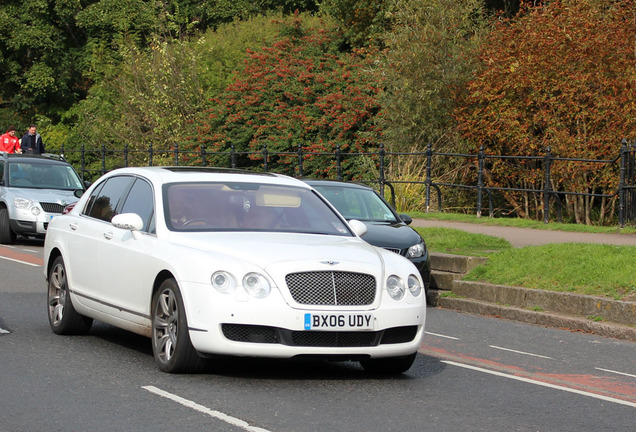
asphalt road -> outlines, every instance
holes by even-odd
[[[155,368],[149,340],[97,322],[88,337],[54,336],[47,323],[44,280],[39,262],[42,248],[36,242],[9,248],[0,246],[0,431],[233,431],[601,431],[633,431],[636,412],[636,347],[634,343],[438,309],[429,308],[426,337],[413,368],[400,377],[370,377],[355,363],[294,362],[251,359],[233,359],[211,362],[203,373],[195,375],[168,375]]]

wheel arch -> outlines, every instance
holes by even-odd
[[[149,299],[150,305],[149,310],[152,310],[152,300],[155,294],[159,289],[162,283],[166,280],[171,278],[176,280],[176,278],[172,272],[168,270],[164,269],[164,270],[160,271],[155,278],[153,285],[152,291]]]
[[[54,262],[58,257],[62,256],[61,251],[56,247],[54,247],[50,252],[48,256],[46,271],[45,276],[47,280],[49,276],[52,266]]]

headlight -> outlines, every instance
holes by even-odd
[[[405,292],[405,288],[404,283],[402,279],[396,276],[392,275],[387,278],[387,290],[390,296],[395,300],[399,300],[403,298]]]
[[[33,207],[33,203],[31,200],[23,198],[16,197],[15,199],[14,197],[14,206],[19,209],[29,209],[32,205]]]
[[[417,277],[411,274],[408,278],[408,286],[409,290],[414,297],[415,297],[419,296],[422,290],[422,287]]]
[[[426,249],[425,244],[422,242],[420,243],[412,246],[408,248],[407,257],[410,258],[418,258],[424,255]]]
[[[247,293],[253,297],[258,298],[262,298],[266,297],[270,294],[271,288],[269,283],[267,279],[262,275],[258,273],[249,273],[244,276],[243,281],[243,286]]]
[[[234,292],[236,288],[236,281],[232,275],[224,271],[216,271],[211,277],[211,282],[214,288],[220,292],[226,294]]]

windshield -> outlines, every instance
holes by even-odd
[[[397,222],[395,215],[389,207],[373,190],[335,185],[318,185],[313,187],[320,192],[347,220],[356,219],[362,221],[367,221],[388,222],[393,223]]]
[[[268,231],[310,233],[351,236],[352,234],[343,222],[319,197],[309,190],[294,187],[253,183],[190,183],[168,184],[164,186],[164,205],[166,217],[166,223],[171,230],[178,231]]]
[[[13,162],[8,165],[9,171],[8,182],[10,187],[23,188],[71,190],[84,189],[81,181],[71,166],[58,164],[19,162]]]

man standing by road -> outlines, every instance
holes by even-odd
[[[21,141],[21,145],[22,153],[27,154],[40,154],[45,152],[45,148],[40,134],[36,130],[36,125],[31,124],[26,134],[22,137]]]
[[[15,126],[9,126],[6,133],[0,137],[0,151],[10,153],[22,153],[19,141],[15,134]]]

